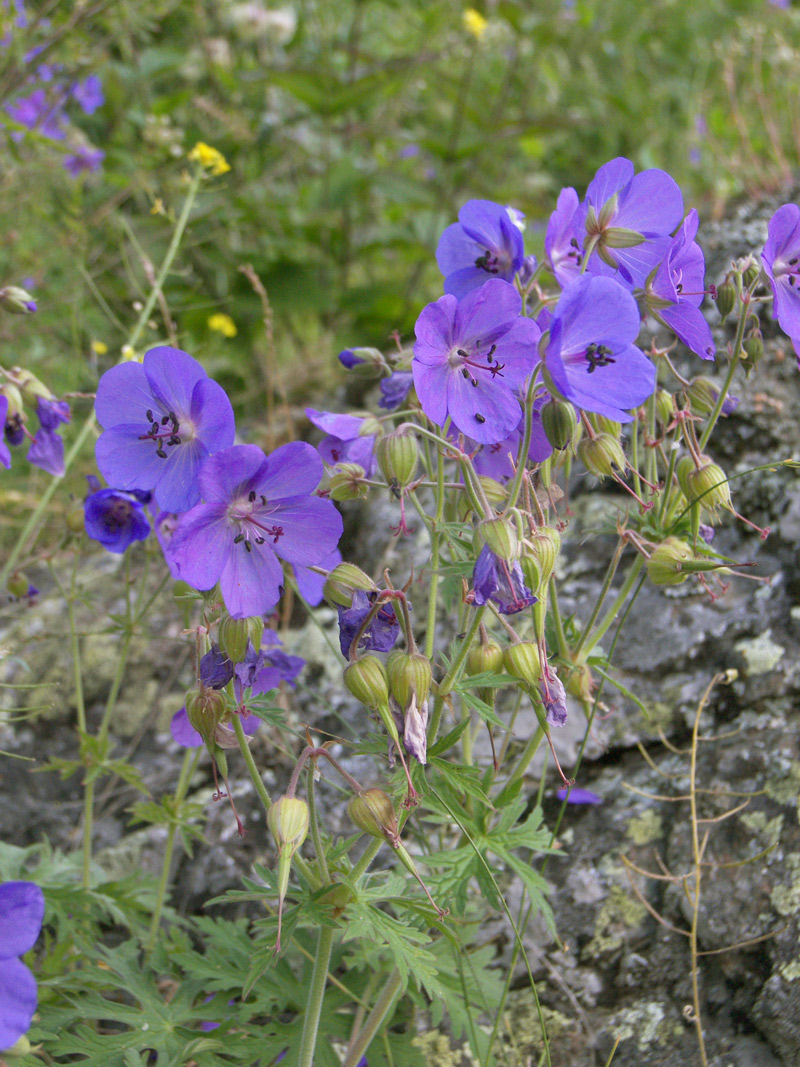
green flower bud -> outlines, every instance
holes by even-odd
[[[482,486],[484,495],[490,506],[497,507],[505,502],[508,490],[506,486],[486,476],[479,476],[478,480]],[[464,485],[464,492],[461,497],[460,518],[465,521],[472,510],[477,516],[483,516],[484,510],[482,503],[476,496],[469,478]]]
[[[509,675],[533,686],[537,685],[541,676],[542,669],[538,646],[535,642],[525,641],[509,645],[504,652],[504,666]]]
[[[733,311],[737,300],[737,292],[735,284],[731,281],[727,279],[717,288],[717,293],[716,302],[718,311],[723,321]]]
[[[193,727],[202,737],[208,747],[215,743],[216,728],[223,722],[227,715],[227,702],[224,694],[220,691],[201,686],[186,692],[185,703],[188,719]]]
[[[646,564],[647,575],[654,584],[669,586],[678,585],[685,581],[689,575],[689,571],[684,569],[684,564],[695,556],[689,544],[676,537],[670,537],[655,548]]]
[[[592,438],[588,437],[581,441],[578,447],[578,453],[579,457],[589,472],[599,477],[611,476],[615,467],[620,471],[624,471],[626,464],[624,453],[618,440],[608,433],[601,433]]]
[[[389,697],[389,687],[386,669],[380,659],[373,655],[366,655],[348,664],[343,673],[344,682],[351,693],[363,704],[373,710],[388,707]]]
[[[280,851],[287,849],[293,853],[303,842],[307,836],[309,825],[309,810],[307,802],[300,798],[283,795],[271,805],[267,815],[268,826]]]
[[[499,645],[490,640],[485,644],[480,644],[471,648],[468,654],[465,668],[468,676],[474,676],[485,672],[500,673],[504,662],[503,652]]]
[[[684,496],[689,502],[690,498],[688,478],[689,474],[696,469],[694,461],[690,455],[684,455],[678,461],[676,465],[675,470],[679,485]]]
[[[503,518],[497,518],[482,521],[478,527],[479,534],[483,543],[488,546],[495,555],[502,559],[510,562],[516,559],[519,551],[519,543],[516,528],[507,520]]]
[[[7,381],[0,386],[0,395],[4,395],[8,401],[8,405],[6,415],[6,419],[23,413],[23,398],[19,388],[13,382]]]
[[[363,832],[377,838],[383,838],[391,844],[399,840],[397,820],[391,800],[385,792],[378,788],[371,788],[350,799],[347,807],[348,813],[353,823]]]
[[[219,622],[219,645],[222,652],[235,664],[244,662],[249,641],[257,651],[260,647],[264,627],[263,620],[259,617],[253,617],[238,619],[233,618],[226,614]]]
[[[374,436],[378,437],[383,434],[383,427],[379,420],[370,412],[363,411],[354,413],[357,417],[363,419],[363,423],[359,431],[359,436]]]
[[[686,395],[693,413],[704,416],[710,414],[714,408],[719,394],[719,388],[708,378],[700,376],[693,379],[685,389]]]
[[[20,599],[26,596],[30,587],[30,583],[26,575],[22,572],[16,572],[11,575],[7,581],[7,591],[14,597]]]
[[[555,449],[561,450],[567,448],[573,441],[578,421],[574,407],[570,402],[550,399],[543,406],[541,410],[542,427],[549,442]]]
[[[378,587],[366,573],[354,564],[342,562],[331,570],[323,586],[323,593],[325,601],[332,607],[343,607],[348,608],[352,606],[353,593],[357,591],[374,592]]]
[[[635,247],[643,243],[645,239],[643,234],[639,232],[628,228],[611,226],[604,229],[602,237],[603,244],[608,248],[628,248]]]
[[[698,501],[708,510],[714,512],[720,507],[731,509],[732,505],[729,485],[725,474],[721,467],[709,461],[689,472],[687,478],[688,499],[692,501]]]
[[[336,466],[335,473],[331,476],[329,484],[329,496],[336,501],[346,501],[367,497],[369,487],[363,483],[366,476],[364,468],[354,463],[341,463]]]
[[[743,272],[742,278],[744,286],[749,289],[754,286],[760,275],[760,269],[752,260]]]
[[[565,689],[569,694],[574,696],[585,704],[591,700],[593,687],[593,679],[590,668],[585,664],[571,669],[564,680]]]
[[[657,424],[663,428],[670,424],[674,417],[675,413],[673,397],[668,391],[663,388],[659,387],[656,392],[655,397],[655,412]]]
[[[16,314],[30,314],[36,312],[37,306],[35,299],[23,288],[15,286],[7,286],[0,289],[0,305],[5,311]]]
[[[418,707],[427,699],[430,689],[432,677],[432,670],[430,662],[421,652],[410,653],[397,649],[388,656],[386,663],[386,669],[391,695],[395,698],[402,709],[406,709],[414,698]]]
[[[370,347],[358,347],[346,351],[352,359],[344,364],[352,375],[369,380],[387,376],[391,373],[391,369],[384,355],[377,349]]]
[[[379,466],[390,488],[404,488],[414,480],[418,466],[419,452],[417,439],[413,433],[404,430],[388,433],[379,438],[376,445],[376,454]]]

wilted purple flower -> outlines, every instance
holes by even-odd
[[[236,699],[241,705],[245,689],[250,689],[253,697],[278,688],[282,681],[294,687],[296,679],[306,662],[302,657],[287,654],[283,649],[283,643],[275,632],[267,629],[263,633],[262,646],[257,652],[249,642],[244,660],[233,668]]]
[[[561,727],[566,724],[568,713],[565,689],[554,668],[546,664],[543,675],[539,683],[539,690],[546,712],[546,720],[548,724]]]
[[[92,493],[84,501],[85,528],[88,536],[99,542],[109,551],[123,554],[132,542],[145,540],[150,532],[150,524],[143,508],[150,498],[150,492],[135,491],[129,492],[105,487]]]
[[[54,476],[61,476],[64,472],[64,444],[57,432],[58,427],[69,422],[71,415],[69,406],[66,402],[39,397],[37,401],[37,414],[40,425],[27,454],[27,460]]]
[[[473,289],[460,301],[448,294],[424,308],[416,323],[416,341],[412,366],[417,395],[425,414],[441,427],[449,416],[460,431],[482,444],[500,441],[509,435],[520,422],[521,410],[516,390],[530,374],[538,358],[537,345],[541,331],[532,320],[520,316],[522,298],[514,287],[498,279],[492,279],[478,289]]]
[[[511,282],[522,264],[524,253],[522,234],[506,208],[489,200],[470,200],[459,211],[459,221],[447,227],[440,238],[436,253],[437,263],[444,277],[444,291],[460,299],[470,291],[481,286],[491,277]]]
[[[699,309],[703,299],[705,270],[703,252],[694,239],[698,226],[697,210],[692,209],[672,241],[666,256],[645,287],[645,305],[655,316],[666,324],[688,348],[704,359],[713,359],[715,350],[710,326]]]
[[[8,470],[11,465],[11,455],[10,450],[6,442],[8,434],[7,425],[7,416],[9,403],[7,398],[4,394],[0,393],[0,424],[5,429],[1,437],[0,435],[0,463]]]
[[[205,743],[200,733],[191,725],[185,706],[172,717],[170,724],[170,731],[177,744],[186,747],[201,747]],[[223,748],[236,748],[238,744],[232,726],[226,722],[217,726],[215,738],[217,743]],[[250,714],[240,714],[241,725],[246,736],[252,736],[258,729],[262,722],[258,716]]]
[[[774,213],[768,225],[768,236],[762,255],[762,263],[769,278],[773,294],[773,316],[778,322],[782,330],[791,338],[800,338],[800,249],[800,207],[795,204],[785,204]]]
[[[365,631],[362,635],[356,651],[361,652],[369,650],[389,653],[394,646],[400,634],[400,626],[391,603],[384,603],[380,607]],[[340,634],[340,647],[344,657],[349,658],[352,644],[367,616],[370,612],[378,593],[358,590],[353,593],[351,608],[338,607]]]
[[[634,175],[634,165],[624,157],[618,157],[600,168],[589,185],[576,221],[585,232],[585,248],[593,250],[588,269],[604,273],[601,263],[613,270],[619,270],[622,280],[631,285],[641,285],[652,270],[664,256],[669,236],[680,223],[683,215],[683,201],[681,191],[673,179],[664,171],[653,168]]]
[[[105,430],[96,443],[97,463],[107,482],[122,489],[152,489],[158,505],[166,511],[184,512],[200,501],[197,473],[208,456],[232,444],[234,437],[234,417],[230,401],[222,388],[207,376],[200,364],[185,352],[164,346],[148,350],[142,363],[128,362],[114,366],[101,377],[98,387],[95,408],[98,420]]]
[[[92,115],[104,102],[104,95],[100,78],[96,75],[90,75],[82,81],[76,82],[71,89],[71,94],[73,98],[87,115]]]
[[[382,395],[377,405],[384,410],[396,410],[405,400],[413,384],[413,375],[411,371],[396,371],[387,378],[380,380],[379,387]]]
[[[84,173],[93,173],[99,171],[105,155],[103,150],[87,145],[82,145],[75,151],[64,158],[64,167],[74,179]]]
[[[561,190],[555,211],[551,214],[545,237],[545,251],[556,279],[561,286],[565,287],[580,275],[584,256],[583,243],[585,233],[579,215],[579,201],[577,193],[574,188],[569,187]]]
[[[221,690],[232,680],[234,673],[234,666],[231,661],[215,644],[212,648],[201,657],[198,667],[199,683],[207,688]]]
[[[575,804],[600,805],[604,802],[601,797],[589,790],[574,786],[568,789],[563,787],[557,790],[556,795],[559,801],[567,800],[568,803]]]
[[[398,731],[403,740],[403,744],[407,752],[423,765],[427,763],[427,729],[429,714],[427,698],[419,704],[415,695],[412,696],[407,707],[403,708],[394,697],[390,696],[389,705],[391,713]],[[390,750],[394,746],[390,741]]]
[[[371,420],[350,415],[318,411],[312,408],[306,408],[305,412],[310,421],[326,434],[316,449],[326,464],[333,465],[345,462],[358,464],[363,468],[368,478],[374,470],[376,462],[374,454],[375,434],[369,432]]]
[[[9,881],[0,886],[0,1050],[9,1048],[27,1032],[37,1005],[37,988],[34,976],[18,957],[29,951],[38,938],[45,912],[44,896],[39,885],[26,881]]]
[[[627,409],[638,406],[652,394],[656,381],[655,367],[634,344],[640,328],[639,312],[633,296],[612,278],[583,275],[564,290],[553,315],[545,360],[552,381],[563,396],[584,410],[601,414],[620,422],[632,421]]]
[[[515,561],[506,561],[495,555],[488,545],[484,545],[476,561],[473,573],[473,604],[481,606],[492,600],[500,614],[508,615],[517,613],[538,601],[526,586],[520,565]]]
[[[322,461],[310,444],[296,442],[281,446],[268,457],[255,445],[232,446],[208,458],[199,474],[199,493],[205,501],[181,516],[167,552],[183,580],[198,589],[211,589],[218,581],[227,608],[233,618],[264,614],[273,609],[281,594],[283,574],[279,559],[303,566],[316,566],[332,552],[342,534],[342,520],[333,503],[312,495],[323,473]]]

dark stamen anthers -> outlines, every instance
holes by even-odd
[[[612,350],[604,345],[599,345],[595,343],[591,343],[586,350],[585,356],[588,364],[588,373],[592,373],[595,369],[615,363],[615,359],[612,355]]]

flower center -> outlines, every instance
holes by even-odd
[[[172,409],[159,419],[154,416],[152,409],[146,409],[145,416],[150,426],[149,432],[139,436],[139,440],[152,440],[157,444],[156,453],[161,459],[166,459],[170,453],[166,450],[189,440],[194,436],[194,428],[182,423]]]
[[[794,257],[786,261],[774,264],[773,271],[776,276],[788,277],[788,284],[793,287],[798,285],[797,279],[800,272],[800,267],[798,257]]]
[[[115,499],[108,508],[104,517],[104,526],[109,530],[119,530],[129,525],[131,516],[133,509],[131,503],[123,499]]]
[[[613,350],[602,344],[591,343],[587,348],[585,354],[585,358],[588,364],[587,373],[592,373],[599,367],[603,367],[615,363],[615,359],[612,355]]]
[[[234,544],[243,544],[246,552],[252,552],[254,543],[260,547],[269,539],[275,545],[285,532],[281,525],[268,522],[269,514],[267,497],[252,490],[245,497],[239,497],[228,506],[227,516],[236,530],[233,538]]]
[[[497,254],[487,250],[483,255],[476,258],[474,264],[477,268],[481,269],[494,276],[507,271],[510,266],[510,262],[507,256]]]
[[[497,348],[496,344],[492,344],[487,353],[483,355],[477,351],[473,354],[462,348],[456,348],[451,351],[448,357],[448,365],[455,370],[459,370],[462,376],[471,382],[473,387],[477,387],[479,383],[473,372],[487,372],[494,378],[498,376],[502,377],[502,371],[505,365],[497,362],[494,354]],[[480,349],[481,341],[475,341],[475,348]]]

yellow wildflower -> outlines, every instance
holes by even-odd
[[[150,211],[151,215],[165,215],[166,211],[162,197],[156,197],[151,207]]]
[[[472,8],[467,8],[463,13],[463,24],[466,31],[472,35],[478,40],[482,39],[486,31],[488,24],[488,20],[479,12]]]
[[[188,154],[188,159],[193,162],[197,162],[214,176],[218,176],[228,172],[231,168],[224,156],[216,149],[202,142],[198,142]]]
[[[230,316],[224,313],[215,313],[208,318],[207,323],[209,329],[221,333],[224,337],[229,338],[235,337],[237,333],[237,328],[234,322]]]
[[[108,351],[108,346],[105,342],[95,340],[91,342],[91,349],[93,353],[100,356],[106,354]]]
[[[138,353],[131,345],[125,344],[121,350],[122,361],[133,361],[142,362],[142,355]]]

